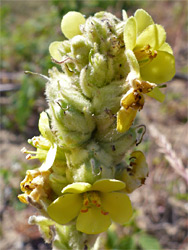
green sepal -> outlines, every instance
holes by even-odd
[[[155,87],[151,92],[147,93],[147,95],[155,99],[160,102],[163,102],[165,99],[165,94],[162,93],[158,87]]]

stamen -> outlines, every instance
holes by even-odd
[[[38,186],[30,181],[29,183],[24,184],[24,188],[28,191],[31,191],[37,187]]]
[[[37,151],[31,151],[27,150],[25,147],[21,149],[22,154],[23,153],[26,153],[33,157],[32,154],[36,155],[37,153]],[[28,157],[30,156],[25,156]]]
[[[140,65],[142,66],[154,59],[157,55],[157,51],[156,50],[152,50],[151,46],[149,44],[147,45],[146,45],[142,48],[134,51],[136,57]]]
[[[26,153],[27,151],[27,150],[24,146],[21,150],[22,153]]]
[[[136,89],[134,90],[139,92],[141,93],[145,93],[143,94],[150,92],[153,88],[157,86],[158,85],[142,80],[143,81],[136,79],[134,79],[133,82],[133,88]]]
[[[88,208],[84,209],[81,209],[81,212],[84,213],[88,212]]]
[[[92,203],[96,205],[96,207],[100,207],[101,205],[101,201],[99,195],[99,193],[97,192],[93,192],[92,195]]]
[[[37,151],[27,151],[25,152],[23,153],[36,154],[37,154]]]
[[[33,146],[36,147],[39,145],[39,139],[38,138],[34,138],[32,142],[33,142]]]
[[[29,153],[26,157],[27,160],[30,160],[32,157],[31,153],[30,155]]]
[[[110,213],[108,212],[107,212],[101,209],[101,213],[104,215],[108,215]]]
[[[89,204],[89,199],[87,193],[88,192],[84,193],[84,199],[83,204],[86,206],[90,205]]]
[[[99,194],[97,191],[90,191],[92,192],[87,192],[83,194],[83,209],[82,207],[81,212],[88,212],[88,209],[92,207],[92,206],[101,207],[101,202]]]
[[[86,200],[84,203],[85,207],[86,206],[89,204],[89,200]]]
[[[102,205],[98,203],[97,200],[92,200],[92,202],[95,206],[96,204],[96,207],[100,207]]]

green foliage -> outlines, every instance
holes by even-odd
[[[14,101],[16,109],[15,114],[15,119],[20,129],[23,129],[25,124],[31,113],[31,111],[35,101],[35,96],[37,95],[35,86],[33,83],[27,84],[32,81],[29,79],[27,80],[25,76],[24,78],[21,87],[20,91],[14,95]]]
[[[109,229],[107,233],[106,246],[110,249],[115,249],[118,244],[118,238],[116,232]]]
[[[44,91],[44,81],[36,77],[28,76],[24,76],[24,70],[28,70],[40,73],[47,74],[47,69],[52,67],[53,64],[49,55],[48,48],[50,43],[53,39],[54,35],[58,38],[58,31],[53,28],[57,27],[60,21],[57,12],[52,7],[48,13],[39,11],[36,18],[27,18],[20,26],[19,23],[22,16],[15,16],[19,19],[15,21],[14,18],[15,12],[12,18],[11,14],[12,14],[9,4],[4,4],[1,9],[1,16],[5,20],[1,26],[1,31],[2,37],[0,44],[2,47],[0,65],[1,70],[7,72],[12,72],[19,71],[23,72],[22,78],[18,80],[21,85],[20,90],[10,95],[11,104],[2,108],[2,122],[4,126],[14,130],[24,131],[26,127],[29,118],[34,110],[37,99],[41,96]],[[19,27],[15,27],[14,21]]]
[[[126,226],[127,234],[122,237],[120,237],[118,232],[121,231],[113,225],[107,232],[107,238],[105,244],[105,249],[116,250],[162,250],[162,248],[158,240],[154,237],[148,233],[139,228],[136,221],[137,211],[135,211],[132,218],[125,226]]]
[[[3,186],[5,185],[6,191],[4,195],[3,199],[5,199],[5,202],[3,203],[11,204],[15,210],[21,210],[25,208],[26,206],[26,204],[20,203],[17,198],[17,196],[19,192],[19,187],[17,188],[14,187],[14,182],[12,181],[15,177],[19,176],[20,171],[13,174],[13,172],[9,169],[4,168],[0,168],[0,175]]]
[[[16,198],[13,204],[14,209],[18,211],[25,209],[27,206],[26,204],[19,202],[18,198],[17,200]]]
[[[186,193],[180,193],[176,195],[176,198],[179,200],[188,201],[188,194]]]
[[[125,249],[129,250],[132,249],[136,249],[136,244],[134,240],[131,236],[127,236],[125,237],[120,241],[119,245],[119,249],[125,250],[123,249],[127,250]]]
[[[20,25],[20,20],[21,16],[12,16],[9,5],[4,4],[1,9],[1,17],[3,16],[4,21],[1,26],[1,35],[2,33],[1,45],[3,49],[1,52],[1,64],[0,66],[2,70],[10,71],[16,71],[20,70],[22,71],[28,69],[34,71],[40,71],[47,70],[48,67],[52,66],[51,60],[48,53],[48,48],[49,44],[53,38],[54,33],[58,33],[53,29],[59,22],[58,16],[56,11],[51,8],[51,11],[46,14],[46,12],[38,13],[38,16],[35,18],[28,18]],[[59,34],[55,34],[57,38]],[[16,17],[19,20],[15,20]]]
[[[9,170],[4,168],[0,168],[0,177],[1,175],[3,179],[6,184],[9,183],[9,180],[12,175],[12,174]]]
[[[143,233],[141,234],[140,235],[138,241],[138,243],[143,250],[160,250],[161,248],[160,244],[158,240],[152,236],[144,233]]]
[[[131,236],[127,235],[123,237],[119,238],[116,232],[114,231],[110,231],[110,229],[107,233],[107,238],[106,245],[107,249],[120,250],[160,250],[162,249],[158,240],[154,237],[148,234],[141,231],[138,233],[133,233]]]
[[[109,1],[101,0],[94,0],[90,1],[86,0],[66,0],[68,1],[51,0],[52,4],[58,9],[59,15],[61,17],[69,11],[77,11],[83,13],[88,16],[91,15],[92,15],[97,11],[102,11],[106,10],[110,8],[117,9],[117,10],[134,8],[134,6],[138,6],[136,7],[143,5],[142,1],[139,5],[137,1],[133,1],[127,0],[129,1],[113,0],[107,0]]]

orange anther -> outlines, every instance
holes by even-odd
[[[108,215],[109,213],[110,212],[106,212],[102,210],[101,209],[101,213],[104,215]]]
[[[88,212],[88,208],[84,209],[81,209],[81,212],[84,213]]]
[[[84,203],[85,207],[86,206],[89,204],[89,200],[86,200]]]
[[[26,157],[27,161],[28,160],[32,158],[31,154],[28,154]]]

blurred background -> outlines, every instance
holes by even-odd
[[[163,25],[167,33],[167,41],[173,48],[176,60],[176,67],[177,73],[164,90],[166,98],[162,104],[148,97],[143,110],[138,114],[136,124],[146,124],[147,130],[142,143],[136,149],[144,151],[149,165],[150,173],[145,185],[130,195],[135,210],[133,218],[126,227],[114,225],[104,235],[101,249],[155,250],[160,249],[174,249],[185,250],[188,242],[187,232],[188,226],[188,203],[185,167],[187,163],[188,147],[187,106],[188,68],[188,35],[187,31],[188,1],[136,1],[110,0],[106,1],[98,0],[71,0],[67,1],[53,0],[34,1],[26,0],[1,0],[0,15],[0,32],[1,38],[0,43],[1,47],[0,56],[0,103],[1,107],[0,164],[0,217],[1,221],[0,230],[0,249],[5,250],[17,250],[51,249],[50,245],[44,243],[37,228],[27,224],[29,216],[37,213],[36,209],[20,203],[16,196],[21,192],[19,186],[20,181],[24,178],[26,170],[36,166],[38,162],[27,162],[20,151],[23,146],[28,147],[27,139],[39,134],[38,127],[39,113],[47,107],[44,94],[45,81],[34,75],[25,75],[24,71],[31,71],[47,75],[49,70],[53,65],[48,50],[49,45],[52,41],[65,39],[60,30],[61,17],[70,10],[79,11],[87,16],[92,15],[96,12],[104,10],[112,13],[121,19],[121,10],[125,9],[131,16],[137,8],[144,8],[153,18],[155,22]]]

